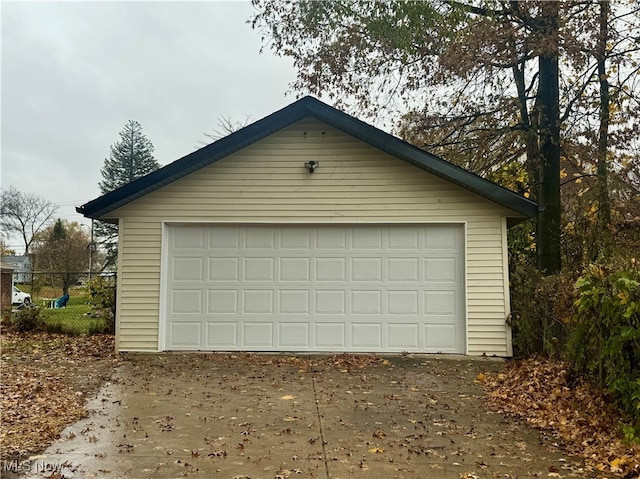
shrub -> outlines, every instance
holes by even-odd
[[[97,276],[88,282],[87,287],[89,294],[89,303],[100,319],[103,319],[106,324],[105,332],[112,333],[115,331],[115,286],[112,281],[102,276]]]
[[[537,354],[541,354],[551,357],[558,357],[564,348],[568,333],[567,329],[572,315],[573,289],[573,277],[569,274],[560,274],[546,277],[540,273],[536,267],[527,262],[523,262],[512,265],[510,291],[511,289],[511,306],[512,312],[509,320],[512,327],[513,337],[513,349],[515,357],[527,357]]]
[[[97,276],[87,282],[87,290],[89,294],[89,304],[95,309],[109,309],[113,310],[115,306],[115,286],[112,281],[102,276]]]
[[[40,309],[36,306],[31,306],[22,308],[15,313],[12,317],[12,324],[19,332],[41,331],[44,325],[44,321],[41,315]]]
[[[587,267],[575,285],[576,298],[575,303],[576,311],[572,323],[572,330],[567,350],[567,356],[575,372],[595,378],[612,396],[621,408],[629,414],[636,432],[640,432],[640,270],[634,260],[624,265],[611,266],[593,265]]]

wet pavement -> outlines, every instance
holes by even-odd
[[[22,464],[4,464],[4,472],[19,469],[24,477],[85,478],[167,478],[183,477],[239,479],[332,478],[457,478],[590,477],[581,470],[579,461],[564,454],[539,432],[523,424],[489,411],[484,401],[482,388],[475,380],[479,373],[500,371],[500,360],[437,356],[320,356],[185,354],[127,354],[112,379],[88,405],[91,415],[67,428],[56,443],[39,456]]]

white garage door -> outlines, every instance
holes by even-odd
[[[233,225],[168,225],[167,263],[163,273],[166,294],[164,324],[166,350],[325,351],[397,352],[408,351],[465,353],[463,226],[459,225],[291,226]]]

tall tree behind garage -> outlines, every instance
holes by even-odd
[[[291,57],[299,73],[292,89],[327,98],[344,109],[388,119],[401,116],[396,128],[405,139],[480,175],[499,180],[505,185],[537,200],[542,208],[537,238],[540,269],[551,274],[560,269],[560,152],[569,135],[574,143],[587,144],[576,138],[575,128],[593,115],[593,107],[583,101],[593,88],[593,72],[590,59],[584,57],[585,44],[598,33],[597,22],[585,22],[597,8],[597,2],[567,2],[490,0],[478,1],[457,0],[365,2],[338,1],[326,2],[283,2],[279,0],[252,0],[257,12],[251,20],[252,26],[262,35],[263,45],[278,55]],[[583,155],[578,161],[587,163],[592,155]],[[566,73],[560,76],[559,62]],[[563,145],[558,142],[562,133]]]
[[[160,165],[153,156],[154,148],[150,140],[143,134],[141,125],[137,121],[129,120],[119,134],[120,140],[111,146],[109,158],[105,159],[104,164],[101,170],[102,179],[99,183],[99,187],[102,194],[110,192],[128,183],[160,168]],[[105,222],[98,222],[95,227],[95,233],[106,253],[105,267],[115,267],[117,263],[118,247],[118,226]]]
[[[538,202],[540,206],[537,235],[538,265],[543,273],[551,274],[559,272],[561,267],[560,240],[561,225],[560,178],[560,126],[559,103],[559,70],[558,66],[559,50],[559,11],[557,2],[542,2],[541,7],[541,14],[538,20],[541,37],[546,39],[538,56],[539,72],[539,81],[537,97],[537,105],[539,110],[540,174]]]

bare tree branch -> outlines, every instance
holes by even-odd
[[[2,228],[2,234],[8,236],[14,234],[20,236],[23,242],[25,250],[25,255],[29,255],[32,244],[37,234],[45,228],[52,220],[57,209],[55,205],[48,201],[34,194],[24,193],[12,186],[11,186],[1,192],[0,218],[0,228]]]

